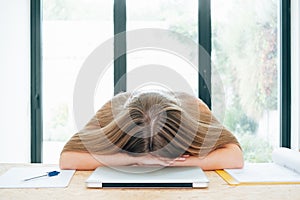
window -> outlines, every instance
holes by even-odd
[[[176,89],[181,90],[181,86],[177,85],[172,88],[171,84],[167,84],[168,80],[173,83],[179,81],[180,77],[186,80],[189,88],[191,88],[192,93],[196,95],[198,94],[198,79],[197,68],[193,67],[192,65],[173,53],[159,47],[147,48],[127,53],[127,61],[128,77],[127,79],[128,89],[132,90],[137,89],[136,87],[154,88],[156,87],[167,90]],[[154,28],[164,29],[177,32],[189,38],[197,43],[198,37],[197,28],[198,30],[198,2],[195,0],[188,1],[182,0],[156,0],[152,1],[144,0],[126,0],[127,16],[127,31],[137,30],[136,29]],[[190,60],[197,56],[197,50],[190,49]],[[145,80],[143,85],[141,82],[135,84],[137,76],[142,76]],[[169,75],[167,76],[163,75],[163,80],[157,79],[160,70]],[[156,80],[157,83],[151,82],[151,80]],[[126,42],[130,45],[131,40]],[[153,34],[155,34],[155,30],[153,30]]]
[[[73,118],[73,94],[77,76],[85,60],[93,50],[106,40],[113,37],[113,2],[104,0],[75,0],[43,0],[43,39],[42,43],[43,55],[43,72],[42,76],[43,86],[43,157],[43,162],[48,163],[57,163],[61,151],[64,144],[72,135],[78,131]],[[96,87],[94,104],[96,110],[109,99],[113,94],[113,71],[111,66],[103,79],[106,83],[106,87]]]
[[[275,0],[229,0],[222,4],[217,0],[211,0],[212,20],[212,63],[222,80],[225,93],[226,110],[223,122],[238,138],[244,151],[246,160],[254,162],[263,162],[270,161],[273,148],[279,146],[280,112],[279,107],[280,102],[279,93],[280,89],[279,85],[280,81],[279,50],[279,40],[280,28],[278,27],[279,21],[279,1]],[[212,91],[212,102],[217,101],[215,97],[218,91]],[[213,74],[212,79],[216,78]]]
[[[280,58],[289,54],[282,54],[281,38],[280,11],[286,1],[272,0],[229,0],[225,3],[215,0],[155,0],[151,1],[143,0],[102,1],[94,0],[43,0],[43,76],[43,94],[44,142],[44,162],[57,162],[59,154],[63,145],[77,130],[74,126],[72,109],[74,85],[80,69],[84,61],[93,50],[107,40],[114,37],[114,26],[121,26],[129,33],[139,29],[150,28],[157,28],[176,32],[198,43],[202,32],[208,33],[206,40],[212,46],[211,59],[211,66],[212,72],[207,79],[211,81],[211,99],[213,113],[222,113],[217,116],[238,138],[244,151],[246,161],[261,162],[269,161],[272,149],[280,145],[280,124],[285,120],[287,129],[289,120],[280,119],[281,111],[281,105],[289,105],[281,96],[289,98],[289,93],[281,95],[280,90],[284,85],[288,86],[288,78],[281,82],[281,73],[287,73],[280,70],[281,60],[290,60]],[[144,75],[142,70],[151,68],[162,69],[166,68],[170,71],[174,71],[189,83],[195,96],[203,91],[199,88],[198,71],[183,59],[170,52],[155,48],[143,48],[136,51],[126,51],[126,82],[128,90],[133,90],[139,87],[169,89],[164,84],[149,83],[142,85],[136,85],[135,80],[140,74],[144,78],[155,77],[155,73]],[[96,87],[94,105],[95,111],[114,94],[114,78],[119,72],[113,70],[113,63],[106,72],[99,84],[107,83],[105,87]],[[113,19],[114,3],[120,6],[121,10],[126,8],[126,12],[117,16],[126,20],[126,25]],[[207,24],[211,24],[211,30],[199,29],[201,20]],[[130,46],[132,40],[122,40],[120,44]],[[204,19],[199,13],[204,11],[211,16]],[[201,6],[200,2],[210,6],[210,12]],[[198,59],[199,52],[190,56]],[[220,102],[225,102],[224,107],[220,107]],[[115,43],[114,49],[118,48],[119,43]],[[171,76],[165,76],[166,79],[172,80]],[[284,116],[289,116],[288,110]],[[283,134],[289,135],[289,131]]]

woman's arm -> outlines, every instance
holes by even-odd
[[[93,155],[87,152],[76,152],[66,151],[68,152],[63,152],[60,157],[60,160],[59,165],[61,169],[67,169],[88,170],[93,170],[98,167],[101,166],[107,165],[112,166],[120,166],[131,165],[135,164],[136,160],[131,156],[127,154],[123,153],[119,153],[111,155]]]
[[[172,163],[176,161],[177,162],[181,162],[186,160],[186,158],[182,157],[174,159],[158,157],[153,155],[149,154],[142,156],[138,156],[134,157],[129,155],[125,153],[118,153],[111,155],[92,155],[87,152],[73,152],[69,151],[67,152],[63,152],[61,155],[59,164],[61,169],[66,169],[89,170],[93,170],[100,166],[124,166],[131,165],[150,166],[148,165],[157,166],[168,166]]]
[[[179,158],[173,159],[163,158],[150,155],[135,157],[129,155],[125,153],[119,153],[111,155],[94,155],[94,156],[87,152],[62,152],[60,159],[60,169],[93,170],[98,167],[106,165],[109,166],[115,166],[138,165],[150,165],[173,166],[198,166],[205,170],[211,170],[229,168],[242,168],[244,163],[243,154],[241,150],[238,145],[234,144],[228,144],[221,148],[220,148],[208,154],[207,156],[202,158],[193,156],[184,156]]]
[[[243,155],[243,154],[239,146],[235,144],[227,144],[222,148],[220,148],[210,153],[206,156],[202,158],[197,157],[193,156],[187,157],[185,161],[181,161],[181,162],[176,161],[171,165],[174,166],[198,166],[202,168],[204,170],[212,170],[228,168],[242,168],[244,164]]]

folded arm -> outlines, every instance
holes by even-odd
[[[74,152],[71,151],[67,152],[63,152],[60,157],[60,161],[59,164],[61,169],[67,169],[88,170],[92,170],[100,166],[106,165],[115,166],[121,166],[130,165],[134,164],[135,160],[130,156],[126,154],[120,153],[119,153],[112,155],[93,155],[87,152]]]
[[[202,157],[197,157],[193,156],[187,157],[185,161],[181,162],[176,161],[171,165],[174,166],[198,166],[202,168],[204,170],[212,170],[228,168],[242,168],[244,164],[243,155],[242,151],[238,145],[234,144],[227,144],[222,148],[220,148],[210,153],[206,156],[201,158]]]
[[[150,154],[142,156],[134,157],[129,155],[125,153],[118,153],[111,155],[93,155],[87,152],[73,152],[71,151],[62,153],[60,159],[60,169],[92,170],[100,166],[117,166],[140,165],[146,165],[175,166],[198,166],[205,170],[211,170],[229,168],[242,168],[244,163],[243,159],[243,155],[241,149],[235,144],[228,144],[221,148],[216,150],[210,153],[205,157],[202,158],[193,156],[185,156],[173,159],[165,158],[154,156]]]
[[[175,161],[180,162],[185,161],[186,158],[182,157],[173,159],[167,158],[159,157],[149,154],[141,156],[131,156],[125,153],[118,153],[110,155],[93,155],[87,152],[74,152],[71,151],[67,152],[62,152],[60,159],[60,168],[63,169],[91,170],[92,170],[100,166],[122,166],[135,165],[146,166],[144,165],[151,166],[168,166],[175,162]]]

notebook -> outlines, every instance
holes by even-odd
[[[272,163],[246,163],[243,169],[233,169],[215,170],[228,184],[233,185],[245,185],[268,184],[300,184],[300,153],[286,148],[279,148],[272,153]]]
[[[98,167],[90,176],[86,181],[86,186],[89,188],[204,188],[208,187],[209,181],[204,173],[201,168],[197,167],[152,167],[130,166],[111,167]]]

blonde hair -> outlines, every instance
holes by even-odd
[[[64,147],[63,151],[76,151],[89,152],[95,154],[112,154],[120,152],[125,152],[137,156],[149,153],[165,157],[174,158],[186,154],[197,156],[203,156],[212,151],[229,143],[233,143],[238,144],[236,138],[217,121],[203,102],[193,96],[183,93],[177,93],[173,97],[170,93],[152,92],[144,92],[136,94],[123,93],[116,96],[102,107],[82,131],[74,135]]]

